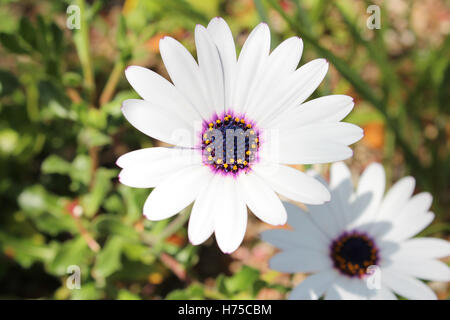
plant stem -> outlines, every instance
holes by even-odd
[[[115,63],[112,71],[102,92],[99,101],[100,108],[101,107],[110,101],[114,93],[116,87],[122,74],[125,65],[123,61],[119,58]]]

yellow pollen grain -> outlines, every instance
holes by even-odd
[[[218,158],[220,159],[217,159],[216,163],[218,164],[222,164],[222,159]]]
[[[240,119],[237,117],[235,119],[236,122],[239,122]]]
[[[209,161],[213,160],[213,158],[214,157],[210,156],[208,158]]]
[[[209,123],[209,127],[212,127],[214,124],[213,123]]]
[[[246,167],[248,163],[249,162],[245,161],[243,163]]]
[[[246,155],[250,155],[251,153],[251,151],[249,149],[247,152],[246,150]]]
[[[225,169],[228,168],[228,164],[226,163],[223,165]]]
[[[235,164],[233,167],[234,172],[235,171],[237,170],[237,166]]]

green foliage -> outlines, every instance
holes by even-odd
[[[215,0],[125,1],[122,8],[118,2],[76,0],[81,10],[81,30],[68,30],[65,25],[67,1],[30,1],[27,6],[16,6],[13,1],[2,1],[0,8],[0,200],[2,207],[0,223],[0,297],[64,299],[254,299],[266,288],[285,295],[288,287],[266,277],[262,268],[252,268],[240,262],[236,273],[227,277],[231,262],[207,257],[219,249],[209,243],[199,248],[187,243],[186,224],[190,208],[175,218],[157,222],[149,222],[141,215],[144,202],[151,190],[129,188],[116,181],[120,169],[114,164],[118,157],[131,150],[154,146],[157,142],[131,128],[119,111],[123,99],[139,98],[125,80],[123,69],[130,64],[144,65],[165,75],[156,43],[162,35],[170,35],[180,40],[195,55],[193,32],[196,23],[206,24],[213,16],[224,16],[238,41],[237,50],[241,48],[243,36],[262,19],[270,24],[274,45],[293,35],[302,36],[305,45],[303,63],[319,56],[327,58],[334,69],[316,95],[335,93],[349,94],[356,98],[356,108],[346,120],[362,126],[378,123],[383,124],[385,143],[374,158],[383,160],[391,182],[406,174],[415,175],[419,189],[433,192],[437,221],[423,234],[437,236],[449,235],[448,217],[450,169],[448,110],[450,75],[449,58],[450,40],[447,34],[436,43],[428,44],[423,38],[396,54],[390,51],[386,33],[396,31],[389,19],[385,19],[381,31],[368,31],[365,27],[365,11],[354,10],[352,1],[292,1],[258,0],[253,2]],[[81,289],[67,289],[68,267],[74,265],[81,267]],[[31,274],[38,292],[23,291],[17,278]],[[200,264],[217,266],[212,273],[198,268]],[[375,76],[369,79],[365,73],[366,69],[375,69]],[[13,292],[3,292],[2,287],[20,288]],[[38,279],[54,279],[55,286]],[[10,271],[21,276],[9,279]],[[252,251],[254,242],[245,244]]]

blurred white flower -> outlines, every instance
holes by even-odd
[[[288,224],[295,230],[269,230],[262,233],[262,239],[282,249],[270,261],[270,267],[279,271],[313,273],[297,286],[290,294],[289,299],[316,299],[323,296],[327,299],[397,299],[394,293],[409,299],[436,299],[436,295],[428,286],[418,279],[441,281],[450,281],[450,270],[447,265],[436,259],[450,256],[450,242],[435,238],[412,238],[430,224],[434,218],[434,214],[428,211],[432,202],[432,196],[425,192],[412,196],[415,184],[414,178],[406,177],[397,182],[383,198],[385,187],[385,173],[381,164],[371,164],[361,176],[357,190],[354,193],[349,170],[342,162],[331,165],[330,184],[331,201],[323,205],[308,206],[309,212],[305,212],[291,204],[286,204],[288,216]]]
[[[172,148],[149,148],[128,153],[118,159],[117,165],[122,168],[119,178],[124,185],[141,188],[154,188],[144,206],[144,215],[151,220],[159,220],[171,217],[194,201],[188,229],[189,240],[194,244],[201,244],[214,233],[220,249],[227,254],[237,249],[244,237],[247,221],[247,206],[261,220],[274,225],[286,223],[286,212],[276,193],[299,202],[319,204],[329,200],[329,192],[321,183],[309,176],[283,164],[309,164],[335,161],[352,157],[352,150],[347,146],[362,138],[362,130],[355,125],[339,122],[353,109],[352,97],[340,95],[327,96],[303,103],[318,86],[327,72],[328,64],[324,59],[317,59],[297,69],[303,46],[301,38],[293,37],[286,40],[270,53],[270,34],[268,26],[262,23],[251,32],[237,60],[232,33],[223,18],[213,18],[207,28],[197,24],[195,31],[198,64],[187,50],[173,38],[167,36],[160,41],[161,55],[173,84],[151,70],[136,66],[130,67],[125,71],[127,79],[143,100],[124,100],[122,111],[129,122],[144,134],[176,146]]]

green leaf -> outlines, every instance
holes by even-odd
[[[54,51],[58,56],[62,53],[63,49],[64,40],[63,33],[56,23],[52,22],[50,25],[50,32],[52,36],[52,44]]]
[[[47,265],[47,268],[50,273],[60,276],[67,275],[67,268],[72,265],[76,265],[80,267],[82,272],[82,277],[87,270],[86,264],[88,260],[92,255],[92,251],[88,247],[86,241],[80,236],[70,240],[64,242],[59,248],[54,259]]]
[[[79,138],[80,143],[90,148],[91,147],[102,146],[106,145],[111,144],[112,140],[111,137],[94,128],[89,128],[83,127],[80,131],[78,138]]]
[[[5,96],[10,94],[16,89],[19,87],[19,82],[15,76],[11,73],[7,71],[3,70],[0,70],[0,97]]]
[[[0,43],[4,48],[8,50],[12,53],[19,54],[24,54],[28,53],[28,50],[23,47],[20,43],[18,39],[15,35],[5,33],[1,32],[3,33],[0,33]]]
[[[15,237],[1,231],[0,232],[0,247],[3,253],[7,253],[24,268],[28,268],[35,262],[40,262],[47,263],[53,260],[56,252],[56,246],[53,244],[49,245],[42,243],[36,239],[20,237]]]
[[[28,18],[24,17],[22,17],[20,21],[19,28],[19,33],[24,40],[34,49],[36,49],[37,44],[36,33],[37,32],[33,26]]]
[[[122,237],[115,236],[110,238],[109,238],[105,245],[97,256],[94,268],[93,269],[93,276],[97,279],[103,280],[121,268],[121,257],[123,241]]]
[[[58,156],[53,154],[46,158],[42,164],[41,167],[42,172],[48,174],[61,174],[65,175],[70,173],[72,169],[72,164]]]
[[[225,283],[228,292],[233,293],[244,291],[251,291],[254,284],[259,278],[259,271],[250,267],[244,265],[241,270],[230,278],[226,279]]]
[[[119,300],[141,300],[141,298],[139,296],[139,295],[133,293],[125,289],[120,289],[118,293],[117,298]]]
[[[142,210],[145,200],[148,196],[149,191],[144,189],[140,189],[130,188],[121,184],[118,189],[119,193],[123,197],[126,207],[126,221],[132,223],[138,221],[142,216]]]
[[[96,285],[94,282],[90,282],[85,284],[82,283],[80,289],[71,290],[71,298],[74,300],[95,300],[102,299],[104,294],[102,290],[96,287]]]
[[[18,197],[18,202],[20,207],[28,217],[32,219],[38,229],[53,235],[63,232],[73,232],[77,231],[75,222],[70,215],[66,212],[65,207],[66,199],[58,197],[48,192],[40,185],[35,185],[24,190]]]
[[[117,170],[103,168],[99,168],[95,175],[95,180],[92,188],[88,194],[84,195],[81,199],[81,203],[84,209],[86,216],[90,217],[94,215],[99,209],[106,196],[111,189],[111,179],[117,175]]]
[[[193,284],[188,287],[189,288],[179,290],[175,290],[171,292],[167,295],[165,299],[168,300],[200,300],[205,298],[204,291],[204,290],[201,284]]]
[[[93,228],[102,235],[106,235],[110,234],[119,235],[130,240],[135,240],[136,242],[139,238],[138,232],[131,226],[122,222],[118,217],[111,215],[101,215],[95,219],[93,223]]]

